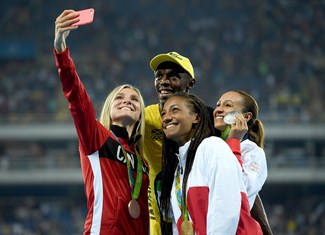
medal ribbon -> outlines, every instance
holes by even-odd
[[[229,124],[223,132],[222,130],[221,137],[223,140],[227,140],[228,138],[229,132],[230,134],[231,126],[230,128]]]
[[[188,212],[187,209],[187,205],[185,199],[185,197],[182,197],[182,191],[180,183],[180,177],[182,169],[181,168],[180,161],[177,166],[176,176],[175,191],[177,202],[179,207],[182,212],[182,214],[184,218],[184,220],[189,220]]]
[[[131,164],[126,151],[121,143],[112,130],[111,132],[120,145],[122,149],[123,154],[126,160],[128,171],[128,177],[129,181],[130,189],[131,196],[133,200],[137,200],[140,192],[140,190],[142,183],[142,168],[143,164],[139,153],[135,146],[135,152],[137,159],[137,169],[136,182],[134,182],[134,178],[133,177]]]
[[[229,134],[231,130],[231,127],[228,125],[226,129],[221,133],[221,138],[226,141],[228,138]],[[241,141],[241,142],[247,139],[248,139],[248,133],[246,133],[243,137]]]

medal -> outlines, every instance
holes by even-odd
[[[192,235],[194,234],[193,225],[191,221],[185,219],[185,221],[184,219],[181,225],[181,234],[184,235]]]
[[[238,114],[240,114],[240,112],[234,111],[236,112],[231,112],[227,114],[224,118],[224,122],[227,124],[231,125],[231,124],[235,123],[237,113]]]
[[[135,152],[137,159],[137,167],[136,171],[137,171],[136,179],[133,178],[133,176],[131,164],[129,158],[128,160],[128,155],[123,146],[120,142],[115,134],[114,134],[112,130],[111,132],[115,138],[119,143],[121,147],[127,164],[128,174],[129,185],[130,187],[131,199],[128,204],[128,209],[129,213],[132,218],[136,219],[139,217],[140,213],[140,206],[137,200],[139,196],[142,183],[142,168],[143,164],[140,155],[135,146]]]
[[[189,214],[187,210],[186,195],[182,196],[181,183],[180,184],[181,181],[180,176],[182,171],[180,163],[179,162],[177,167],[176,174],[176,180],[175,184],[176,190],[175,188],[176,198],[177,202],[180,209],[182,213],[183,219],[180,230],[181,230],[181,235],[194,235],[194,228],[192,223],[189,219]]]
[[[137,219],[139,217],[140,213],[140,207],[138,202],[136,202],[138,201],[133,199],[131,200],[130,201],[128,205],[128,209],[129,213],[132,218]]]

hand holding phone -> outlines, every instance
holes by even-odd
[[[87,9],[78,11],[76,12],[79,13],[78,20],[79,18],[79,21],[71,25],[74,26],[79,26],[92,23],[93,22],[95,10],[92,8]]]

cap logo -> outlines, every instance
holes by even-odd
[[[183,60],[183,57],[176,53],[170,52],[171,53],[167,53],[175,58],[180,59],[178,60]]]

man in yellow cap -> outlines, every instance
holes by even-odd
[[[146,125],[144,147],[144,155],[150,167],[149,174],[150,183],[148,192],[149,200],[150,230],[151,235],[161,234],[160,229],[160,215],[155,194],[160,192],[160,184],[159,175],[162,165],[162,139],[161,118],[160,113],[162,105],[167,98],[169,96],[177,92],[189,92],[193,87],[195,83],[194,69],[189,59],[175,52],[170,52],[165,54],[160,54],[156,56],[151,60],[150,65],[155,75],[155,86],[158,98],[159,98],[159,103],[147,106],[145,110],[145,117]]]

